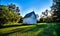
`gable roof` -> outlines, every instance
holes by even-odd
[[[35,13],[34,12],[33,10],[32,12],[25,15],[24,18],[32,17],[31,16],[33,13],[35,16],[36,17]]]

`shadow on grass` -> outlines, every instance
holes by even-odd
[[[46,25],[41,24],[43,25],[38,25],[31,27],[24,29],[25,28],[20,28],[13,30],[12,29],[9,33],[1,34],[0,35],[5,36],[10,35],[8,34],[12,34],[18,32],[22,33],[31,32],[35,32],[39,30],[41,28],[46,28],[48,26]],[[11,33],[11,31],[12,31],[12,32]]]
[[[26,28],[20,28],[12,30],[10,32],[3,34],[4,33],[0,33],[0,36],[7,36],[11,34],[19,32],[22,33],[31,32],[35,32],[39,30],[41,28],[43,28],[43,31],[39,32],[37,35],[37,36],[60,36],[60,24],[56,24],[56,26],[51,25],[49,26],[45,24],[41,24],[43,25],[37,25],[32,27]],[[55,35],[53,33],[54,30],[56,33]],[[26,25],[21,25],[24,26]],[[28,26],[28,25],[27,24],[27,26]],[[49,28],[46,28],[47,27]],[[33,35],[33,34],[32,33],[32,35]]]
[[[11,25],[5,26],[1,26],[0,29],[5,28],[14,27],[21,26],[25,26],[36,25],[34,24],[23,24],[21,25]]]
[[[39,35],[36,36],[55,36],[53,34],[53,30],[44,28],[44,30],[37,34]]]
[[[60,36],[60,24],[57,24],[56,28],[57,27],[55,30],[57,34],[57,36]]]
[[[46,28],[37,35],[38,36],[60,36],[60,24],[56,24],[55,26],[51,25],[47,28],[49,29]],[[54,32],[56,33],[53,33]]]

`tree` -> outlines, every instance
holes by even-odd
[[[18,12],[19,13],[19,7],[16,7],[16,5],[13,5],[14,7],[13,6],[12,8],[12,4],[8,6],[4,5],[0,5],[0,26],[1,26],[6,23],[12,22],[13,24],[13,22],[18,23],[20,19],[20,14],[16,14],[15,15],[15,11],[17,13]]]
[[[10,3],[12,4],[8,5],[8,9],[13,11],[15,15],[20,15],[19,11],[20,13],[19,7],[18,7],[14,4]]]
[[[1,22],[0,20],[0,26],[10,21],[14,18],[14,14],[11,10],[10,12],[9,9],[4,5],[0,5],[0,18]]]
[[[48,10],[46,8],[45,12],[42,12],[43,15],[46,16],[48,15]]]
[[[52,15],[51,11],[48,10],[44,10],[46,11],[42,12],[43,15],[41,19],[39,20],[43,20],[45,22],[51,22],[52,20]],[[44,16],[44,17],[43,18],[43,16]]]
[[[38,24],[40,20],[39,21],[39,16],[40,15],[36,14],[37,22]]]
[[[43,15],[40,19],[40,22],[44,22],[45,20]]]
[[[23,19],[25,19],[21,16],[20,15],[20,19],[18,23],[23,23]]]
[[[60,0],[53,0],[53,4],[51,8],[51,9],[54,14],[53,13],[53,18],[54,22],[60,22]]]
[[[14,20],[17,22],[19,22],[20,18],[20,14],[19,11],[20,13],[19,7],[18,7],[14,4],[10,3],[12,4],[8,5],[8,9],[13,11],[14,15]]]

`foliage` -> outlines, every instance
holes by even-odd
[[[18,23],[23,23],[23,19],[25,19],[21,16],[20,15],[20,19]]]
[[[44,22],[42,23],[46,22],[44,23],[50,23],[52,20],[52,13],[48,10],[44,10],[46,11],[42,12],[42,15],[39,22]]]
[[[3,5],[0,5],[0,21],[1,19],[0,24],[5,23],[11,20],[12,20],[13,16],[14,16],[11,10],[10,12],[7,7]]]
[[[12,4],[8,5],[8,9],[13,11],[14,15],[14,21],[19,22],[20,18],[20,14],[19,11],[20,13],[19,7],[16,7],[16,5],[11,3]]]
[[[6,5],[0,5],[0,26],[6,23],[13,22],[17,23],[19,20],[20,19],[19,8],[18,7],[16,8],[16,7],[14,7],[16,10],[11,9],[11,8],[7,7]],[[18,12],[18,14],[14,14]],[[14,12],[16,12],[14,13]],[[10,5],[9,5],[10,6]]]
[[[51,8],[51,10],[52,10],[54,14],[53,15],[53,22],[60,22],[60,1],[58,0],[53,0],[53,4]]]

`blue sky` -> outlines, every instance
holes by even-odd
[[[11,3],[13,3],[17,5],[20,9],[20,12],[21,16],[24,16],[28,13],[34,10],[36,14],[41,15],[43,11],[47,10],[46,9],[50,10],[50,8],[52,5],[52,0],[1,0],[0,3],[0,4],[7,5]]]

